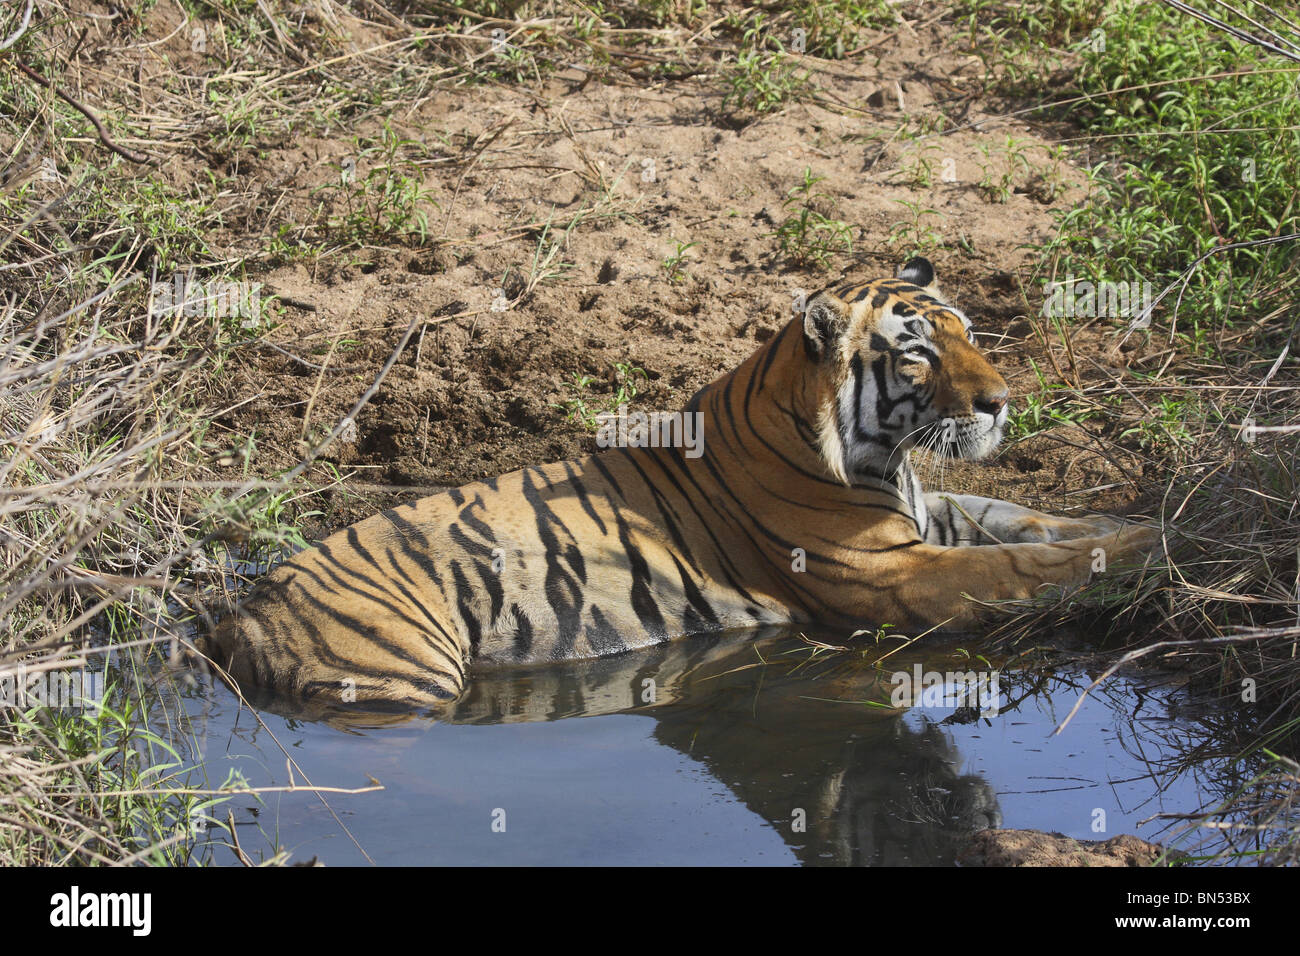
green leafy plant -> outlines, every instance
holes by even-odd
[[[899,171],[906,183],[917,188],[930,188],[935,182],[934,162],[931,154],[943,148],[937,143],[927,143],[907,153],[899,162]]]
[[[1224,331],[1259,318],[1260,290],[1283,287],[1294,275],[1294,244],[1262,244],[1300,230],[1300,108],[1294,69],[1279,69],[1258,49],[1234,43],[1160,4],[1124,3],[1109,11],[1100,25],[1106,43],[1082,48],[1078,88],[1088,101],[1071,107],[1068,114],[1112,154],[1109,163],[1099,151],[1082,157],[1092,169],[1090,202],[1059,214],[1057,237],[1043,253],[1058,275],[1104,275],[1112,281],[1150,281],[1157,289],[1180,278],[1191,263],[1214,248],[1234,244],[1186,277],[1178,302],[1177,341],[1206,355]]]
[[[920,203],[909,200],[902,199],[894,201],[906,208],[910,214],[908,218],[895,224],[891,228],[888,239],[889,245],[902,247],[908,256],[929,254],[943,245],[943,237],[936,227],[939,222],[947,218],[936,210],[924,207]]]
[[[422,245],[428,239],[429,210],[439,208],[430,190],[422,184],[423,176],[417,158],[428,151],[419,141],[399,137],[385,120],[378,142],[358,150],[356,155],[333,165],[339,170],[339,179],[314,191],[332,198],[334,208],[326,217],[326,228],[330,233],[351,243],[394,240]]]
[[[1165,447],[1175,451],[1193,440],[1188,423],[1201,417],[1195,411],[1188,400],[1169,395],[1162,395],[1154,405],[1150,406],[1146,415],[1134,425],[1122,432],[1120,438],[1135,437],[1142,448],[1149,449]]]
[[[649,378],[643,369],[628,362],[620,362],[613,365],[614,391],[603,399],[592,395],[591,387],[599,380],[588,374],[574,373],[566,386],[571,396],[554,406],[565,411],[567,417],[593,433],[599,428],[598,415],[617,412],[620,407],[631,404],[640,391],[641,384]]]
[[[1014,192],[1016,181],[1032,168],[1026,153],[1027,142],[1008,136],[1003,143],[991,146],[985,142],[980,145],[980,151],[989,161],[980,165],[983,175],[978,187],[990,202],[1006,203]]]
[[[661,264],[670,283],[680,282],[689,277],[684,268],[684,264],[687,258],[687,252],[698,244],[694,242],[685,243],[677,240],[673,240],[675,244],[674,252],[664,259]]]
[[[897,25],[897,17],[886,0],[821,0],[811,3],[793,5],[796,26],[806,31],[806,53],[825,58],[841,59],[859,45],[863,29],[880,29]]]
[[[831,217],[821,210],[831,208],[833,201],[829,195],[814,188],[825,178],[814,176],[811,167],[806,167],[801,182],[789,191],[782,207],[789,214],[773,234],[777,238],[782,254],[795,266],[815,265],[820,268],[827,268],[835,252],[852,252],[852,229],[847,223]]]
[[[808,85],[806,76],[800,76],[791,68],[785,65],[786,55],[781,51],[766,53],[755,47],[739,53],[735,62],[723,78],[730,88],[723,101],[723,108],[737,108],[762,114],[777,110],[787,101],[793,98]]]
[[[1028,393],[1009,410],[1007,422],[1007,439],[1017,441],[1061,425],[1077,425],[1094,417],[1100,410],[1097,406],[1080,402],[1077,391],[1060,383],[1050,381],[1031,357],[1028,362],[1038,381],[1038,391]]]

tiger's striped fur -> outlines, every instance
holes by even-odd
[[[981,458],[998,446],[1006,418],[1007,384],[974,346],[969,319],[939,296],[929,262],[916,258],[895,278],[831,287],[738,368],[697,392],[686,408],[703,416],[703,454],[691,458],[679,448],[612,448],[584,459],[537,466],[428,497],[367,518],[290,559],[260,582],[237,612],[219,624],[207,648],[236,681],[304,697],[351,694],[350,699],[427,706],[458,696],[474,664],[604,656],[698,632],[785,622],[962,629],[976,620],[978,601],[1030,597],[1044,586],[1085,582],[1099,547],[1113,563],[1142,556],[1160,540],[1154,529],[1109,518],[1061,519],[992,499],[924,494],[909,461],[909,449],[924,442],[954,456]]]

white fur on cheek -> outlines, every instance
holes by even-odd
[[[850,483],[847,474],[847,465],[845,451],[839,429],[837,416],[832,408],[823,408],[817,424],[822,457],[833,478],[846,485]]]

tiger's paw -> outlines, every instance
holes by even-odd
[[[1114,542],[1106,548],[1110,553],[1110,559],[1125,564],[1143,564],[1149,557],[1162,561],[1166,556],[1167,548],[1166,544],[1167,538],[1165,530],[1160,523],[1145,519],[1138,519],[1133,521],[1119,523],[1118,527],[1109,534]]]
[[[1020,542],[1036,542],[1047,543],[1105,536],[1118,534],[1126,525],[1122,519],[1104,515],[1081,518],[1070,518],[1050,516],[1034,516],[1018,522],[1014,530],[1014,540]]]

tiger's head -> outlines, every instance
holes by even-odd
[[[921,446],[950,457],[980,459],[992,453],[1002,439],[1007,416],[1007,383],[976,347],[970,320],[958,309],[946,303],[936,286],[933,266],[924,258],[914,258],[905,264],[896,278],[836,286],[819,292],[806,306],[803,327],[805,349],[821,381],[822,406],[818,423],[823,455],[834,476],[848,483],[854,475],[890,476],[900,465],[911,448]]]

